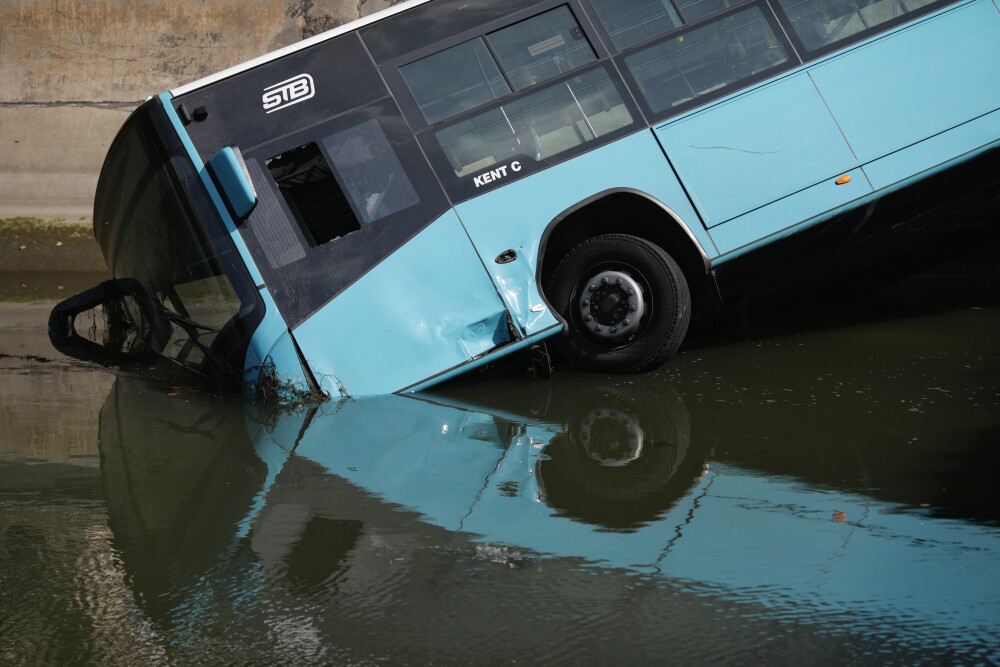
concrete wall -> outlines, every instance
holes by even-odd
[[[60,217],[70,220],[90,219],[97,176],[110,141],[130,111],[145,98],[393,5],[400,0],[195,0],[183,3],[172,0],[3,0],[0,4],[0,156],[0,218],[15,216]]]

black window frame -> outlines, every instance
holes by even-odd
[[[428,159],[452,200],[456,204],[482,194],[500,186],[539,172],[549,167],[566,161],[648,127],[630,92],[617,74],[613,65],[609,60],[602,60],[573,71],[522,92],[470,110],[420,132],[416,136]],[[457,176],[434,133],[461,123],[475,116],[494,110],[516,99],[557,87],[571,79],[598,70],[605,71],[633,119],[630,124],[562,152],[557,157],[536,161],[522,162],[516,174],[508,170],[507,175],[494,186],[484,189],[475,187],[474,175]],[[490,171],[490,167],[484,167],[482,171]],[[494,168],[502,166],[499,162]]]
[[[569,3],[565,2],[546,9],[534,12],[529,16],[509,23],[497,29],[484,33],[483,38],[486,45],[492,54],[513,93],[524,92],[532,88],[536,85],[543,85],[553,78],[558,78],[559,74],[534,84],[524,85],[519,85],[514,75],[518,73],[509,69],[507,61],[498,51],[496,41],[489,39],[495,35],[507,31],[516,26],[533,21],[547,14],[551,14],[563,8],[567,9],[579,28],[591,51],[593,59],[576,66],[571,71],[577,71],[601,60],[600,52],[594,45],[595,40],[585,32],[580,24],[579,16],[585,16],[580,9],[575,13]]]
[[[548,0],[456,34],[379,65],[379,70],[388,88],[407,121],[413,134],[453,204],[456,204],[566,161],[611,142],[647,128],[649,124],[612,60],[611,53],[599,35],[592,19],[579,0]],[[472,175],[458,177],[434,133],[508,104],[513,100],[564,84],[571,79],[599,69],[605,72],[632,118],[630,124],[560,153],[557,158],[525,163],[517,174],[508,171],[507,177],[487,189],[476,189]],[[401,67],[477,38],[482,38],[513,92],[434,123],[428,123],[399,71]],[[505,69],[486,38],[490,34],[563,6],[567,6],[597,57],[594,61],[533,86],[519,90],[511,82]]]
[[[409,124],[413,134],[417,134],[431,127],[439,128],[466,114],[484,110],[488,107],[550,84],[555,78],[523,91],[514,87],[502,65],[486,39],[487,35],[531,18],[561,6],[568,6],[584,35],[594,49],[597,59],[588,66],[610,59],[611,53],[600,39],[589,14],[585,11],[579,0],[549,0],[464,31],[379,65],[378,69]],[[399,71],[400,68],[473,39],[481,37],[500,68],[501,73],[512,89],[511,93],[433,124],[428,123]],[[587,66],[571,71],[567,76],[581,73]]]
[[[795,56],[801,64],[806,64],[865,40],[896,28],[951,5],[959,4],[963,0],[938,0],[922,7],[836,42],[813,50],[807,49],[795,30],[791,20],[776,0],[753,0],[695,19],[689,19],[675,0],[668,0],[677,12],[683,22],[682,26],[643,42],[634,44],[622,49],[616,47],[592,0],[582,0],[583,9],[587,12],[597,34],[614,56],[618,55],[690,29],[704,22],[712,21],[718,17],[753,4],[761,4],[765,15],[769,14],[777,21],[779,30],[774,33],[791,44]]]
[[[583,9],[587,12],[596,32],[613,57],[630,50],[654,43],[670,35],[676,35],[702,23],[711,21],[725,14],[741,9],[757,2],[764,2],[768,0],[743,0],[737,5],[694,19],[689,19],[684,13],[675,0],[668,0],[682,21],[681,25],[671,30],[622,48],[615,46],[612,35],[607,29],[597,9],[592,0],[582,0]],[[781,26],[784,33],[785,26]]]
[[[615,45],[613,36],[603,21],[597,8],[592,1],[587,0],[585,4],[585,9],[592,15],[591,19],[600,38],[612,54],[617,54],[626,49],[631,48],[633,45],[620,49]],[[674,0],[667,0],[674,8],[682,22],[681,28],[688,24],[684,16],[679,10]],[[661,35],[650,39],[658,39]]]
[[[481,26],[506,21],[508,16],[531,11],[542,3],[537,0],[453,0],[432,0],[360,28],[356,31],[364,43],[372,60],[380,67],[384,64],[408,58],[413,53],[433,53],[437,44],[444,44],[455,35],[474,33]]]
[[[645,117],[653,124],[707,105],[764,81],[778,76],[800,66],[801,60],[789,41],[786,32],[772,11],[767,0],[753,0],[735,6],[724,11],[715,13],[662,35],[636,44],[617,53],[612,59],[629,89],[634,92],[634,96]],[[703,96],[697,97],[676,106],[657,112],[652,109],[641,92],[641,87],[626,64],[625,59],[645,49],[679,37],[687,33],[704,28],[712,23],[747,10],[752,7],[756,7],[780,44],[785,50],[788,57],[786,62],[752,76],[724,86]]]
[[[804,63],[814,61],[835,52],[843,50],[853,45],[917,20],[929,14],[940,10],[948,6],[959,4],[963,0],[939,0],[868,29],[854,34],[841,40],[813,50],[808,49],[801,40],[795,30],[791,20],[776,0],[768,0],[769,5],[781,24],[783,32],[790,40]]]

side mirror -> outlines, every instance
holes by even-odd
[[[257,195],[249,176],[246,165],[238,148],[227,146],[217,152],[208,160],[207,167],[212,178],[237,224],[246,220],[257,204]]]
[[[170,325],[158,312],[140,284],[134,279],[109,280],[61,302],[51,312],[48,324],[48,332],[51,343],[56,349],[70,357],[94,362],[122,364],[141,359],[146,351],[160,350],[169,342]],[[76,318],[93,310],[92,318],[101,318],[103,325],[92,324],[89,335],[82,335],[76,328]],[[95,311],[103,306],[103,314]]]

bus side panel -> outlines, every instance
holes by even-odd
[[[688,199],[665,159],[662,151],[651,133],[642,131],[458,205],[456,209],[516,323],[528,336],[557,323],[544,304],[535,281],[542,235],[549,223],[568,209],[600,193],[616,189],[631,189],[647,194],[672,209],[684,223],[709,257],[717,254]],[[499,265],[494,259],[508,249],[516,250],[518,260]]]
[[[864,171],[875,188],[879,189],[892,186],[911,175],[919,168],[931,169],[940,166],[946,166],[946,162],[956,156],[971,157],[981,149],[984,150],[1000,141],[1000,110],[997,110],[919,143],[891,154],[864,166]]]
[[[846,173],[851,180],[840,187],[825,182],[751,212],[725,224],[713,228],[712,235],[721,253],[726,254],[762,240],[762,230],[780,231],[779,226],[790,227],[801,220],[805,210],[815,215],[832,214],[846,202],[869,195],[872,191],[860,168]]]
[[[813,79],[862,164],[872,161],[972,119],[1000,108],[1000,14],[989,0],[982,0],[943,13],[836,57],[811,69]],[[898,181],[931,165],[900,165],[909,172],[897,174]]]
[[[393,393],[461,365],[509,341],[506,310],[453,211],[449,211],[294,329],[293,335],[320,386],[334,396],[364,396]]]
[[[742,214],[829,179],[829,188],[834,188],[832,181],[858,165],[856,159],[808,76],[800,73],[655,129],[667,154],[710,228],[728,221]],[[768,224],[759,230],[760,235],[774,231]],[[773,221],[779,228],[789,221]]]

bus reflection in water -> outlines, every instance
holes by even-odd
[[[97,187],[94,230],[115,280],[59,305],[52,314],[51,338],[61,349],[92,357],[163,357],[223,384],[338,398],[414,392],[545,341],[571,365],[602,372],[637,372],[659,367],[680,349],[693,314],[703,314],[754,289],[856,275],[863,266],[891,274],[906,259],[973,247],[996,230],[1000,165],[1000,14],[994,0],[777,0],[597,0],[482,2],[413,0],[152,98],[133,112],[112,145]],[[73,330],[73,316],[102,303],[111,304],[132,333],[98,344]]]
[[[893,485],[899,467],[908,468],[910,444],[904,439],[834,464],[821,457],[787,475],[768,471],[768,466],[786,467],[801,444],[794,428],[784,438],[753,437],[756,418],[719,421],[705,405],[687,407],[673,388],[659,383],[653,402],[637,400],[641,389],[552,381],[551,394],[518,402],[530,415],[440,395],[379,397],[326,403],[296,412],[265,413],[260,404],[195,395],[183,402],[133,377],[120,376],[101,413],[101,473],[114,541],[137,601],[176,646],[187,628],[199,633],[192,646],[219,628],[256,643],[284,617],[313,629],[326,645],[344,646],[370,634],[344,632],[345,625],[402,617],[402,638],[378,633],[379,651],[414,634],[439,650],[454,627],[432,613],[461,599],[461,613],[494,630],[496,614],[525,614],[525,597],[541,595],[529,608],[553,599],[565,609],[564,575],[580,569],[622,595],[615,613],[665,613],[679,602],[676,591],[692,591],[706,605],[742,604],[754,617],[794,626],[795,634],[774,638],[797,643],[808,626],[849,639],[890,636],[897,650],[995,651],[995,620],[1000,604],[996,581],[969,572],[988,572],[995,563],[1000,537],[991,522],[942,518],[884,495],[887,489],[850,490],[858,474]],[[508,567],[537,565],[525,574],[475,576],[464,553]],[[811,408],[792,402],[770,406],[781,423],[799,424],[817,416]],[[543,627],[547,638],[560,623],[579,623],[580,615],[555,614]],[[833,429],[815,436],[826,451],[836,451],[842,437]],[[904,474],[896,491],[912,492],[916,475]],[[603,618],[607,609],[594,606],[585,618]],[[719,444],[728,450],[722,460],[708,449]],[[868,437],[892,442],[886,429]]]

